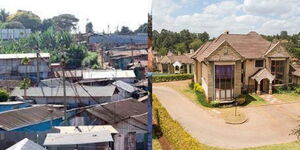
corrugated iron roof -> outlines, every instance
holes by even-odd
[[[126,119],[130,119],[130,117],[147,113],[147,104],[140,102],[135,99],[127,99],[119,101],[113,102],[98,105],[92,108],[86,110],[88,111],[88,112],[97,117],[109,123],[110,124],[117,123]]]
[[[63,117],[63,112],[53,109],[50,107],[43,105],[45,106],[38,106],[25,108],[12,110],[0,113],[0,128],[4,130],[8,131],[16,129],[34,124],[40,123],[51,119],[51,116],[55,119]],[[52,113],[48,110],[51,109],[54,111]]]
[[[57,126],[53,127],[53,131],[55,132],[62,133],[80,133],[80,132],[84,133],[97,132],[104,131],[104,130],[108,131],[112,134],[115,134],[119,132],[112,126],[110,125],[90,125],[88,126]]]
[[[34,53],[20,53],[18,54],[0,54],[0,59],[22,59],[26,57],[30,59],[31,58],[36,58],[36,55],[38,54]],[[40,53],[40,57],[47,58],[51,57],[50,56],[50,53]]]
[[[132,93],[136,91],[137,89],[138,91],[138,89],[130,84],[127,83],[119,80],[115,82],[112,84],[130,93]]]
[[[24,138],[24,139],[18,142],[12,146],[6,149],[7,150],[46,150],[46,149],[30,140],[26,138]]]
[[[112,142],[113,140],[113,139],[110,132],[106,130],[104,130],[104,131],[88,133],[48,133],[44,142],[45,147],[46,146],[57,145],[55,146],[62,145],[72,145],[89,144],[93,143]]]
[[[109,97],[113,95],[116,89],[116,87],[114,86],[83,86],[84,88],[80,87],[82,86],[67,86],[66,89],[66,95],[69,97],[73,97],[77,96],[84,97],[90,97],[90,95],[94,97]],[[27,89],[27,95],[25,96],[32,97],[62,97],[63,95],[63,87],[61,86],[59,87],[31,87]],[[24,90],[19,87],[17,87],[12,91],[11,96],[24,96]]]
[[[89,71],[83,72],[83,79],[114,79],[131,78],[136,78],[135,74],[133,70],[102,70],[100,71]]]

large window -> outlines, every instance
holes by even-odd
[[[283,84],[284,74],[284,61],[272,61],[271,66],[271,72],[275,77],[274,82],[273,80],[273,84]]]
[[[234,78],[234,65],[216,65],[215,68],[215,91],[216,99],[225,100],[231,100],[233,96]]]
[[[260,67],[264,67],[264,60],[256,60],[255,63],[255,67],[262,68]]]

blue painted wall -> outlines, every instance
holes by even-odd
[[[27,131],[46,131],[51,129],[52,128],[51,123],[51,121],[44,121],[46,122],[42,122],[40,123],[27,126],[15,129],[16,130],[11,130],[14,131],[24,131],[22,132]],[[59,119],[54,119],[53,122],[53,126],[60,126],[62,124],[63,120],[62,118],[57,118]],[[6,131],[4,130],[0,130],[1,131]]]
[[[26,103],[21,103],[21,104],[7,105],[0,105],[0,112],[11,110],[15,109],[24,108],[31,106],[30,104]]]

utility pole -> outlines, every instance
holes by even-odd
[[[36,54],[37,60],[36,58],[37,63],[36,67],[37,73],[37,84],[39,84],[40,80],[40,65],[39,67],[40,63],[40,59],[39,61],[40,55],[40,50],[38,50]]]
[[[65,57],[63,53],[61,61],[62,69],[63,84],[63,93],[64,107],[64,124],[66,124],[67,115],[66,112],[67,108],[66,103],[66,90],[65,75]]]
[[[153,38],[152,33],[152,14],[148,14],[148,70],[149,72],[153,71],[153,59],[152,46],[152,42]]]

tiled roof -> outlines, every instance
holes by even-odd
[[[37,106],[13,110],[0,113],[0,128],[4,130],[8,131],[19,128],[34,124],[36,124],[51,119],[51,114],[49,110],[52,107],[44,106],[46,105],[42,106]],[[53,119],[59,118],[63,116],[63,112],[53,109],[52,115]]]
[[[177,61],[181,63],[190,64],[194,63],[193,62],[193,60],[191,59],[189,54],[185,54],[181,55],[167,55],[163,57],[167,57],[168,59],[168,60],[161,58],[159,61],[162,63],[173,63]]]
[[[261,36],[255,32],[251,31],[253,32],[251,32],[247,34],[222,34],[212,42],[208,42],[203,45],[196,51],[192,57],[193,58],[195,58],[200,61],[207,57],[215,50],[225,41],[226,41],[243,57],[247,59],[261,58],[265,56],[263,55],[269,50],[272,45],[272,43],[268,41]]]

